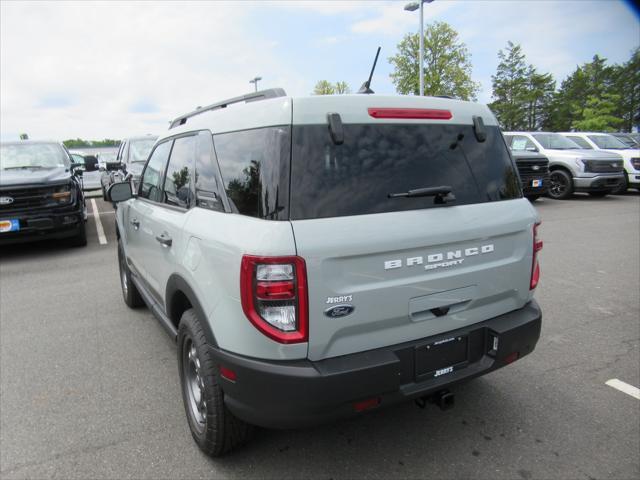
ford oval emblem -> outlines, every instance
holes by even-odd
[[[532,170],[536,171],[540,170],[540,166],[538,165],[533,165],[532,168]]]
[[[14,201],[14,200],[12,197],[4,196],[1,197],[0,198],[0,205],[9,205],[13,203]]]
[[[328,317],[333,318],[337,318],[346,316],[352,313],[355,309],[354,305],[344,304],[336,305],[326,309],[323,313]]]

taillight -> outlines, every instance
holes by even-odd
[[[244,313],[254,326],[265,335],[280,343],[299,343],[308,341],[308,307],[305,259],[296,256],[276,257],[258,257],[244,254],[241,265],[241,300]]]
[[[542,222],[539,222],[533,225],[533,252],[532,271],[530,283],[530,291],[536,288],[539,282],[540,274],[540,269],[538,260],[537,255],[539,251],[543,249],[543,241],[539,238],[538,233],[538,228]]]
[[[403,108],[368,108],[368,114],[373,118],[418,119],[425,119],[448,120],[452,119],[452,114],[449,110],[435,109]]]

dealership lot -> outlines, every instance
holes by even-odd
[[[640,387],[640,193],[596,199],[581,194],[564,203],[545,199],[535,202],[543,221],[542,281],[536,294],[544,313],[542,337],[534,353],[509,367],[454,389],[457,407],[444,413],[431,406],[422,411],[411,403],[371,413],[363,417],[311,429],[291,431],[258,431],[255,441],[236,453],[215,461],[204,456],[190,438],[179,390],[175,346],[147,310],[129,311],[122,301],[118,279],[113,209],[98,197],[89,202],[88,248],[68,249],[63,242],[3,247],[0,253],[0,477],[5,478],[297,478],[391,478],[637,478],[640,474],[640,400],[604,384],[613,378]]]

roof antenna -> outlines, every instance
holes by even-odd
[[[370,87],[371,82],[372,78],[376,65],[381,48],[382,47],[378,47],[376,55],[373,64],[368,80],[364,82],[360,88],[357,93],[362,94],[371,94],[375,93]]]

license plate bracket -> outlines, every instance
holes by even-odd
[[[543,184],[543,180],[539,179],[535,179],[531,181],[531,186],[535,188],[537,187],[541,187]]]
[[[417,346],[415,350],[415,369],[417,379],[436,378],[453,372],[467,366],[469,357],[469,339],[467,335],[458,335],[439,339],[429,343]]]

